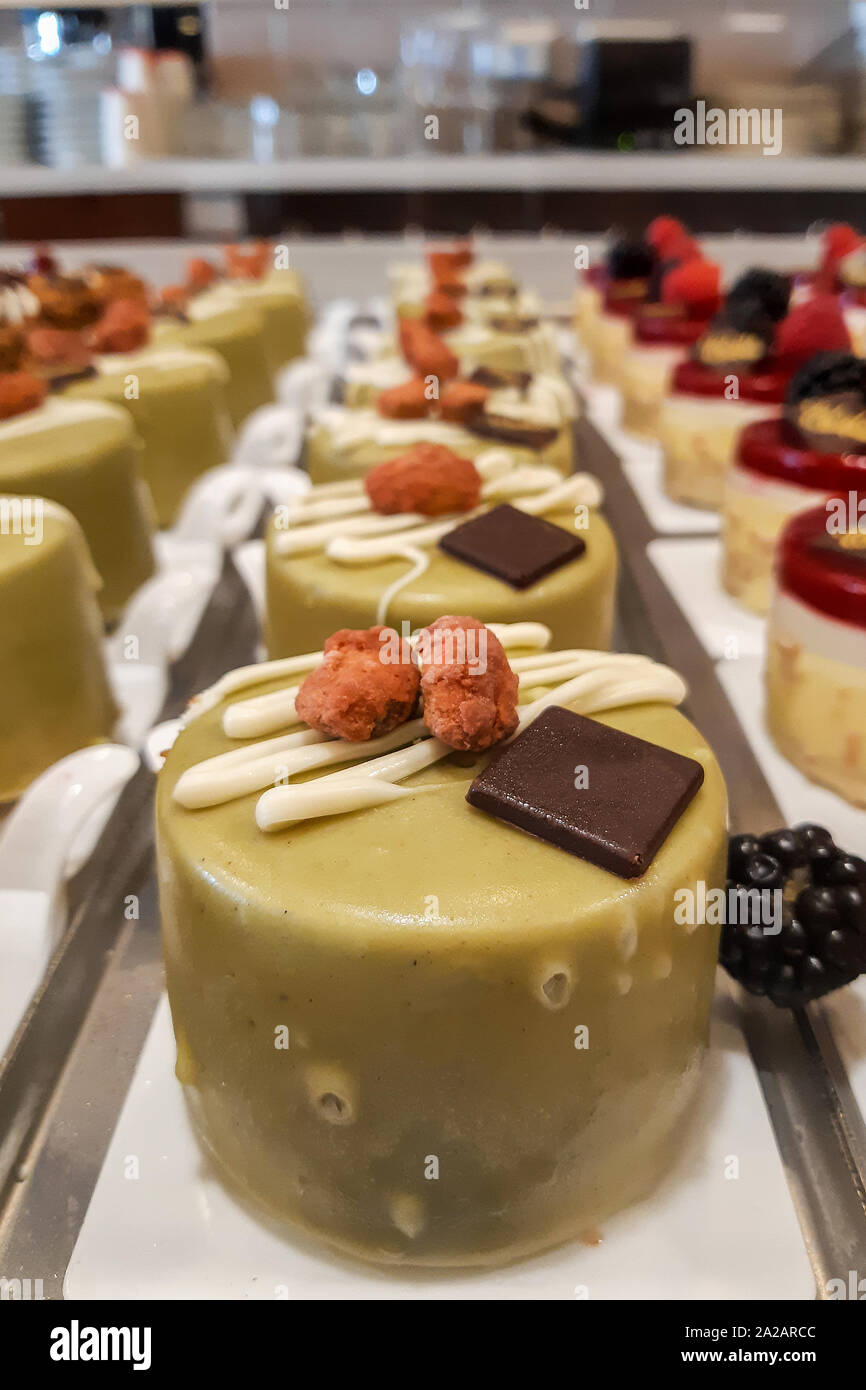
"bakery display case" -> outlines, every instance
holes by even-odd
[[[209,6],[0,13],[0,86],[45,92],[38,145],[7,155],[0,290],[0,1298],[77,1312],[53,1359],[146,1361],[133,1350],[107,1351],[98,1324],[161,1326],[192,1301],[594,1301],[603,1311],[652,1302],[675,1361],[696,1323],[728,1328],[731,1360],[762,1360],[758,1325],[778,1324],[788,1361],[841,1339],[823,1304],[861,1299],[866,1243],[866,376],[862,347],[866,236],[857,217],[856,83],[837,82],[839,120],[815,132],[815,149],[771,151],[777,113],[794,128],[861,18],[847,10],[641,15],[616,2],[588,19],[507,7],[410,5],[389,34],[373,1],[329,5],[331,29],[306,5],[265,15],[249,0],[213,0]],[[676,140],[740,81],[770,99],[699,151]],[[244,112],[245,150],[223,145],[179,153],[222,102]],[[158,143],[115,161],[110,137],[131,118]],[[99,158],[82,136],[95,83]],[[443,132],[436,153],[413,145],[428,118]],[[751,34],[755,51],[736,79],[727,77]]]

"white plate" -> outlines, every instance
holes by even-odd
[[[815,1298],[815,1285],[754,1071],[735,1020],[735,1008],[726,987],[720,983],[700,1114],[683,1134],[683,1151],[676,1171],[651,1198],[605,1224],[600,1246],[570,1245],[505,1269],[462,1273],[383,1270],[346,1260],[303,1237],[287,1241],[253,1215],[224,1190],[197,1145],[173,1070],[175,1049],[167,1000],[159,1005],[66,1274],[64,1297],[90,1299],[452,1299],[608,1299]],[[138,1179],[127,1177],[130,1154],[138,1159]],[[730,1178],[732,1156],[738,1161],[739,1177]]]
[[[764,693],[761,658],[753,658],[732,663],[724,662],[717,667],[719,678],[784,816],[786,823],[813,822],[826,826],[840,846],[862,855],[866,850],[866,811],[855,808],[834,793],[811,782],[775,748],[766,729],[764,717]],[[866,976],[815,1005],[825,1018],[833,1034],[862,1114],[866,1119]]]
[[[738,603],[724,591],[719,580],[721,544],[717,538],[700,539],[659,539],[651,541],[647,548],[648,555],[707,652],[715,659],[735,660],[743,657],[761,655],[765,648],[765,622]]]

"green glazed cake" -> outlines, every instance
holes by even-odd
[[[503,759],[542,721],[538,701],[561,722],[589,714],[582,727],[659,759],[689,766],[693,792],[640,876],[625,877],[467,803],[467,792],[501,763],[486,752],[454,754],[416,720],[369,744],[331,740],[302,723],[295,705],[298,683],[321,662],[321,653],[234,673],[195,703],[159,778],[158,858],[167,981],[177,1043],[177,1067],[202,1143],[230,1184],[269,1216],[370,1261],[427,1265],[502,1264],[594,1230],[616,1211],[644,1196],[668,1172],[680,1148],[705,1049],[717,954],[717,927],[677,925],[674,894],[688,884],[721,887],[726,873],[726,797],[716,759],[697,730],[673,707],[685,693],[680,678],[643,658],[546,650],[548,634],[533,624],[497,629],[519,680],[523,730]],[[631,804],[620,794],[633,772],[591,759],[589,786],[614,776],[627,817],[643,816],[653,796],[638,779]],[[542,782],[553,765],[540,759]]]
[[[175,521],[187,489],[204,472],[228,461],[232,434],[225,396],[229,376],[227,366],[216,353],[173,345],[149,346],[131,353],[112,353],[96,358],[97,375],[67,387],[67,397],[108,401],[129,411],[143,445],[139,468],[151,490],[159,526],[169,526]]]
[[[106,620],[116,619],[135,590],[155,571],[152,544],[152,503],[138,473],[140,449],[129,414],[99,400],[71,399],[65,395],[51,396],[37,409],[0,421],[0,492],[46,496],[69,510],[81,526],[102,583],[100,598]]]
[[[204,349],[216,352],[226,365],[229,375],[223,391],[233,427],[237,430],[252,412],[274,399],[273,378],[265,346],[263,316],[253,305],[239,305],[230,293],[223,304],[215,293],[207,292],[190,298],[185,309],[185,320],[168,317],[156,319],[154,338],[157,345],[175,343],[194,350]]]
[[[53,763],[80,748],[110,737],[117,712],[105,671],[102,646],[102,620],[96,596],[99,579],[93,567],[82,532],[71,515],[55,503],[40,498],[0,496],[0,670],[0,803],[14,798]]]
[[[270,656],[289,656],[319,648],[329,633],[342,626],[362,628],[379,621],[418,630],[444,612],[472,612],[485,622],[532,620],[547,624],[557,645],[608,649],[612,636],[618,557],[614,537],[598,509],[602,491],[594,478],[583,473],[564,480],[553,467],[525,463],[510,451],[489,447],[474,460],[481,482],[478,506],[431,517],[411,513],[403,518],[378,515],[361,482],[316,487],[306,496],[274,512],[266,533],[266,640]],[[580,553],[521,588],[441,548],[463,523],[501,503],[513,503],[556,527],[565,541],[579,537]],[[420,455],[419,466],[429,476],[432,464],[453,463],[445,449]],[[519,549],[524,539],[515,535],[514,546]]]

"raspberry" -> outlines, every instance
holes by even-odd
[[[37,408],[43,403],[47,394],[47,385],[39,378],[26,372],[13,372],[0,375],[0,420],[4,420]]]
[[[778,327],[776,337],[776,351],[778,356],[792,362],[803,363],[818,353],[837,351],[849,351],[851,346],[850,339],[843,315],[837,299],[832,294],[817,295],[791,310]]]
[[[858,248],[864,242],[861,236],[850,224],[836,223],[828,227],[822,235],[822,254],[821,267],[823,271],[833,270],[840,260]]]
[[[754,267],[741,275],[728,292],[728,303],[746,300],[759,302],[766,316],[774,322],[780,322],[787,313],[790,299],[790,281],[786,276],[770,271]]]
[[[701,260],[689,260],[668,271],[664,276],[661,283],[661,298],[664,303],[682,303],[689,305],[716,299],[719,293],[720,283],[720,268],[716,264]]]

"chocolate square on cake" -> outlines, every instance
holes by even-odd
[[[585,552],[586,544],[582,538],[543,518],[531,515],[507,504],[502,504],[448,532],[439,541],[440,548],[457,559],[497,578],[519,590],[526,589],[565,564],[577,559]]]
[[[631,878],[642,875],[703,782],[704,772],[699,762],[556,705],[543,711],[516,739],[502,748],[471,784],[466,798],[471,805],[620,877]]]

